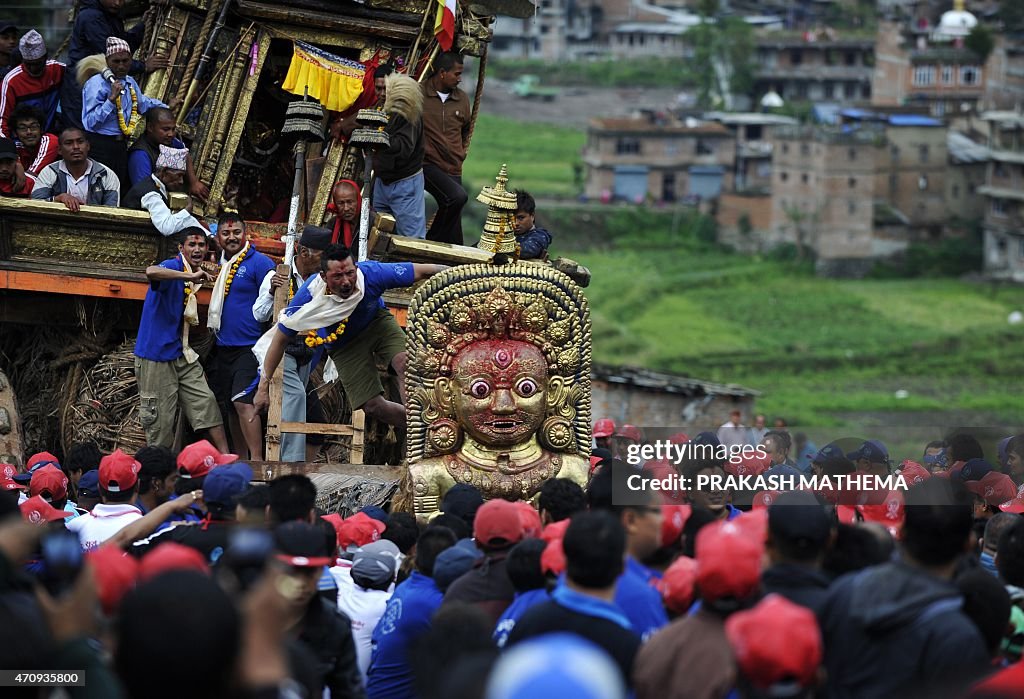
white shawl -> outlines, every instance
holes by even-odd
[[[309,283],[308,290],[313,298],[289,315],[282,311],[278,321],[287,328],[302,333],[335,326],[350,316],[364,296],[365,284],[363,272],[357,268],[357,278],[355,291],[348,297],[343,299],[328,292],[327,286],[322,276],[318,274]],[[277,329],[275,324],[263,335],[252,349],[263,373],[266,354]],[[327,376],[325,368],[325,380]]]
[[[200,356],[189,346],[189,339],[190,327],[199,324],[197,293],[202,284],[190,282],[185,282],[187,295],[184,304],[184,309],[181,340],[184,358],[190,364],[198,360]],[[193,271],[185,256],[180,254],[185,273],[191,274]]]
[[[250,248],[248,240],[241,250],[221,265],[212,293],[208,311],[208,329],[216,333],[221,329],[223,307],[226,297],[225,290],[229,273],[235,261],[244,258]]]

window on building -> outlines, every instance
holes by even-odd
[[[889,188],[891,193],[895,193],[898,187],[898,176],[894,174],[889,175]]]
[[[920,145],[918,151],[919,149],[919,162],[923,164],[928,162],[929,158],[929,145]]]
[[[856,160],[856,149],[852,147],[848,149],[848,160],[852,161]]]
[[[945,101],[936,101],[931,103],[930,112],[932,116],[939,118],[943,117],[946,113],[947,110]]]
[[[960,70],[960,85],[971,86],[979,85],[981,81],[981,68],[974,66],[963,66]]]
[[[852,51],[847,51],[844,57],[845,61],[845,65],[850,66],[856,66],[856,53]]]
[[[848,214],[852,216],[856,214],[857,206],[856,200],[848,200]]]
[[[672,202],[676,201],[676,178],[674,173],[668,172],[663,174],[662,181],[662,200],[666,202]]]
[[[893,160],[898,160],[900,155],[900,149],[898,145],[890,145],[890,155]]]
[[[540,27],[540,32],[543,36],[544,35],[548,34],[550,30],[550,26],[546,24],[542,24]],[[632,35],[630,38],[630,44],[632,44]]]
[[[940,70],[940,79],[942,85],[953,85],[955,81],[954,78],[955,75],[953,66],[947,65],[943,65]]]
[[[847,99],[852,99],[856,97],[857,91],[857,84],[853,82],[846,82],[844,85],[844,97]]]
[[[616,154],[622,155],[633,154],[639,154],[641,151],[641,147],[640,140],[636,138],[623,137],[618,139],[616,143]]]
[[[992,215],[1002,217],[1006,216],[1006,206],[1004,200],[996,198],[991,199],[990,211]]]
[[[712,143],[703,139],[697,139],[695,147],[695,151],[697,155],[714,155],[714,149]]]
[[[951,190],[951,194],[952,198],[959,198],[960,193],[960,189],[958,184],[953,184]]]
[[[823,91],[825,99],[830,99],[834,97],[835,93],[835,87],[833,82],[829,81],[825,81],[823,87]]]
[[[810,145],[806,143],[801,143],[801,156],[805,156],[805,157],[810,155]]]
[[[792,49],[790,53],[791,64],[795,66],[797,65],[801,65],[803,57],[801,49]]]
[[[912,83],[915,86],[930,86],[934,84],[936,71],[935,66],[929,65],[922,65],[914,68]]]
[[[918,181],[918,186],[919,190],[924,191],[928,190],[928,178],[926,174],[920,174]]]
[[[748,140],[761,140],[763,137],[763,126],[759,124],[749,125],[746,128],[746,136]]]
[[[780,171],[779,175],[780,181],[784,182],[788,181],[788,173],[784,171]]]
[[[1004,164],[1000,162],[996,162],[994,166],[993,173],[994,178],[1004,179],[1008,176],[1008,172]]]
[[[782,146],[782,153],[787,155],[789,151],[789,147],[788,143],[783,143]]]
[[[801,177],[801,181],[803,184],[807,184],[809,182],[809,178],[807,173],[802,173]]]
[[[849,188],[855,188],[856,186],[856,178],[852,177],[851,176],[848,180],[848,184]]]

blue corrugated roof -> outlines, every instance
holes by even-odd
[[[919,115],[891,115],[889,118],[889,124],[895,126],[925,126],[934,127],[943,126],[942,122],[931,117]]]

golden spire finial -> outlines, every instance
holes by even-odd
[[[487,205],[488,211],[478,248],[497,254],[507,254],[516,253],[517,246],[514,233],[514,215],[517,208],[517,195],[507,190],[508,177],[506,164],[502,164],[496,177],[496,183],[493,187],[485,185],[477,197],[478,201]]]

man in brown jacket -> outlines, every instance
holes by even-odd
[[[434,73],[423,83],[423,105],[422,124],[425,150],[423,164],[425,188],[437,202],[438,210],[426,235],[427,240],[463,245],[461,212],[469,197],[461,183],[462,168],[466,155],[466,139],[470,127],[471,107],[468,95],[458,88],[463,70],[463,58],[455,52],[447,52],[437,56]]]

